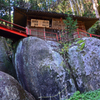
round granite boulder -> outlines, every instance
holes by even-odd
[[[83,92],[85,91],[96,90],[100,88],[100,40],[92,37],[85,37],[87,38],[83,38],[76,42],[70,47],[68,52],[69,58],[69,62],[73,75],[74,78],[76,82],[77,88],[79,91]]]
[[[59,51],[59,43],[53,42],[48,41],[48,42],[38,38],[34,37],[27,37],[29,38],[25,38],[21,41],[20,42],[17,48],[15,55],[15,67],[18,79],[22,86],[33,95],[35,96],[37,100],[41,100],[39,98],[41,95],[42,97],[42,100],[45,100],[43,97],[47,97],[46,100],[49,100],[50,100],[50,96],[53,96],[57,94],[64,89],[63,93],[61,93],[61,98],[65,98],[69,95],[71,95],[74,91],[75,93],[75,87],[72,79],[70,79],[70,76],[68,72],[67,68],[64,63],[63,60],[62,56],[60,55],[58,51]],[[54,100],[59,100],[59,95],[58,95],[51,99]]]
[[[0,71],[0,100],[35,100],[33,96],[22,88],[22,86],[11,76],[5,73]]]

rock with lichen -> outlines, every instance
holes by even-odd
[[[65,64],[64,64],[62,56],[60,55],[58,51],[59,47],[59,43],[53,42],[48,41],[48,42],[38,38],[34,37],[27,37],[29,38],[24,38],[24,39],[20,41],[16,50],[15,57],[15,66],[17,74],[18,79],[21,85],[35,97],[36,97],[36,100],[40,100],[39,96],[40,97],[42,97],[42,100],[45,100],[44,98],[46,97],[46,100],[49,100],[50,100],[50,96],[55,96],[51,98],[53,99],[52,100],[60,100],[59,97],[59,92],[63,91],[62,92],[60,95],[61,98],[66,98],[72,94],[76,89],[73,81],[70,77],[70,75],[67,69],[67,65],[66,67]]]
[[[35,100],[35,99],[31,94],[24,90],[20,84],[11,76],[5,73],[0,71],[0,100]]]
[[[84,92],[92,90],[96,90],[100,88],[100,40],[92,37],[87,37],[83,38],[76,42],[71,46],[70,47],[68,51],[70,68],[71,68],[74,79],[76,83],[77,89],[82,92]],[[83,48],[82,46],[83,44]]]
[[[4,37],[0,37],[0,71],[2,71],[11,75],[16,78],[16,73],[12,63],[11,53],[8,45],[5,38]]]

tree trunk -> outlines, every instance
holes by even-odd
[[[72,11],[73,15],[75,15],[74,9],[73,8],[73,4],[71,0],[69,0]]]
[[[77,4],[79,9],[80,14],[82,17],[82,14],[80,6],[79,1],[77,0]]]
[[[82,7],[82,12],[84,13],[85,12],[85,8],[84,5],[83,0],[80,0]]]
[[[77,1],[73,0],[75,7],[75,9],[77,13],[78,16],[79,14],[77,7],[76,2]]]
[[[97,0],[92,0],[93,6],[94,11],[95,10],[96,17],[99,18],[99,14],[97,8]]]

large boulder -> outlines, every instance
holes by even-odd
[[[0,100],[35,100],[33,96],[24,90],[20,84],[11,76],[5,73],[0,71]]]
[[[10,50],[8,46],[5,38],[4,37],[0,37],[0,71],[6,72],[7,73],[11,75],[16,78],[16,73],[12,63],[12,60]]]
[[[18,79],[21,85],[28,91],[36,97],[36,100],[40,100],[39,97],[43,98],[41,99],[44,100],[50,100],[50,95],[55,97],[51,97],[52,99],[53,100],[59,100],[59,95],[61,98],[65,98],[69,95],[71,95],[74,91],[75,93],[76,88],[75,88],[73,80],[71,79],[69,73],[68,75],[68,70],[66,70],[67,68],[64,64],[62,56],[57,52],[59,51],[58,48],[59,44],[55,42],[51,42],[49,41],[47,42],[41,39],[34,37],[27,37],[29,38],[25,38],[21,41],[20,42],[16,50],[15,57],[15,67],[17,74]],[[59,92],[61,92],[60,95],[59,94]],[[44,99],[45,98],[47,99]]]
[[[93,90],[96,90],[100,88],[100,40],[92,37],[85,37],[87,38],[82,38],[82,39],[76,42],[69,48],[68,53],[70,67],[72,71],[75,82],[78,90],[82,92]]]

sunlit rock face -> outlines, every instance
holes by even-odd
[[[100,40],[95,38],[89,37],[85,38],[82,38],[83,42],[79,44],[78,41],[73,44],[69,49],[68,53],[69,57],[69,62],[73,75],[75,82],[76,80],[77,89],[81,91],[82,92],[86,91],[95,90],[100,88]],[[85,43],[85,45],[81,50],[80,47],[82,47],[83,43]]]
[[[20,84],[11,76],[5,73],[0,71],[0,100],[35,100],[33,96],[24,90]]]
[[[59,93],[61,91],[64,89],[64,91],[60,94],[61,98],[66,98],[72,94],[76,89],[73,81],[71,78],[69,73],[67,69],[67,66],[64,64],[62,56],[59,53],[59,43],[49,41],[45,41],[41,39],[34,37],[27,37],[29,38],[24,38],[24,39],[20,41],[16,50],[15,57],[15,67],[18,79],[21,85],[28,91],[37,98],[35,99],[37,100],[41,100],[39,99],[40,95],[42,97],[47,97],[46,100],[51,100],[50,99],[50,96],[54,96],[54,95],[58,94],[58,95],[52,98],[52,100],[59,100]],[[46,99],[42,98],[42,100],[44,100]]]

